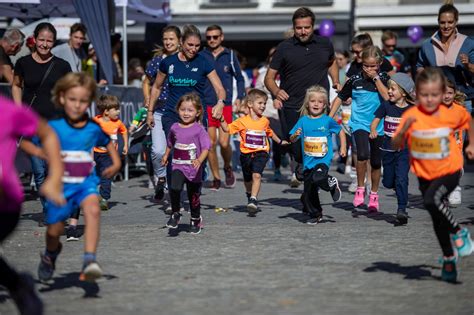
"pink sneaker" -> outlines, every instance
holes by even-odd
[[[358,187],[355,192],[355,197],[354,195],[353,203],[354,207],[359,207],[363,205],[364,205],[365,191],[365,187]]]
[[[369,197],[368,212],[371,213],[377,213],[379,209],[379,200],[378,202],[379,197],[377,192],[371,192]]]

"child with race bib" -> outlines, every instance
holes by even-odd
[[[49,121],[50,126],[54,129],[59,139],[64,165],[63,181],[64,185],[64,196],[68,204],[61,207],[47,201],[47,213],[46,250],[42,253],[38,269],[38,276],[40,281],[47,282],[51,280],[55,269],[56,260],[62,249],[62,245],[59,240],[64,230],[64,223],[79,206],[83,210],[85,222],[85,234],[83,264],[80,280],[87,281],[93,281],[102,276],[102,270],[96,261],[96,251],[99,238],[100,211],[97,187],[99,179],[95,172],[92,151],[95,146],[106,146],[113,163],[99,175],[110,178],[119,171],[121,163],[117,151],[107,135],[101,130],[100,126],[88,118],[87,111],[95,97],[96,89],[96,82],[91,77],[84,73],[70,73],[58,80],[53,90],[53,102],[64,109],[65,117],[60,119]]]
[[[466,110],[464,103],[466,96],[465,94],[458,90],[456,88],[455,84],[451,81],[447,79],[446,91],[443,98],[443,104],[450,110],[452,115],[463,115]],[[453,192],[449,195],[448,199],[450,207],[455,207],[461,204],[462,202],[461,187],[458,185]],[[454,134],[459,150],[462,152],[464,144],[464,134],[463,130],[456,130]]]
[[[261,177],[265,167],[269,159],[269,153],[270,147],[268,137],[271,137],[274,142],[287,146],[288,142],[280,139],[271,129],[269,119],[263,116],[266,107],[267,95],[264,91],[257,89],[251,89],[247,94],[242,106],[247,106],[249,110],[249,114],[239,118],[228,125],[221,117],[221,129],[225,132],[232,134],[239,133],[241,138],[240,147],[240,160],[244,179],[244,183],[246,191],[248,216],[254,217],[259,210],[258,205],[258,196],[261,185]]]
[[[408,176],[409,170],[409,157],[408,150],[404,148],[400,150],[393,150],[391,141],[394,133],[400,122],[402,114],[414,104],[414,90],[415,84],[409,75],[400,72],[394,74],[389,81],[389,87],[388,91],[389,101],[384,101],[375,113],[375,117],[370,125],[371,129],[370,138],[374,139],[378,137],[377,128],[381,120],[384,120],[384,138],[382,148],[382,157],[383,173],[382,184],[389,189],[394,189],[397,197],[398,206],[397,211],[397,219],[399,224],[406,224],[408,220],[407,208],[408,200],[408,190],[409,180]]]
[[[377,137],[373,138],[369,138],[370,130],[370,125],[375,116],[373,115],[383,100],[388,100],[387,84],[389,77],[386,72],[380,72],[380,67],[384,58],[383,54],[379,48],[375,46],[370,46],[362,51],[362,71],[352,76],[347,80],[342,89],[334,100],[331,107],[330,117],[334,117],[342,102],[352,97],[352,110],[349,125],[353,134],[357,151],[357,162],[356,166],[358,186],[356,190],[353,202],[354,208],[362,207],[365,203],[365,179],[367,171],[367,160],[370,160],[371,169],[370,174],[372,184],[369,199],[368,209],[369,213],[377,213],[379,209],[379,200],[378,191],[381,174],[381,152],[380,148],[383,142],[383,122],[381,121],[377,127]]]
[[[446,106],[441,105],[446,88],[445,78],[441,70],[434,68],[425,68],[418,76],[416,82],[416,92],[418,105],[409,109],[402,115],[402,119],[395,133],[392,141],[394,149],[399,149],[406,143],[411,156],[410,162],[412,170],[418,178],[420,190],[422,194],[425,207],[428,211],[432,219],[434,229],[443,253],[442,281],[456,282],[457,276],[456,263],[459,256],[469,256],[472,252],[473,246],[469,230],[460,226],[455,219],[447,204],[447,197],[459,183],[463,162],[462,152],[458,149],[454,135],[454,130],[469,129],[469,138],[474,139],[473,121],[470,115],[466,111],[455,116]],[[467,155],[470,159],[474,159],[474,143],[470,143],[466,150]]]
[[[191,215],[189,232],[192,234],[200,234],[202,227],[202,220],[200,208],[200,197],[201,193],[203,165],[208,155],[210,147],[210,138],[201,123],[203,115],[203,107],[200,99],[198,95],[193,93],[188,93],[181,97],[178,102],[176,108],[180,121],[171,126],[167,139],[167,148],[162,159],[163,166],[169,163],[170,154],[172,156],[171,165],[172,165],[171,180],[169,190],[172,212],[166,226],[171,229],[177,229],[181,216],[180,212],[181,202],[181,195],[185,183],[189,202]]]
[[[322,208],[320,202],[318,190],[319,188],[326,191],[330,191],[334,202],[339,201],[341,197],[341,192],[339,187],[337,178],[329,175],[328,173],[333,154],[332,145],[332,134],[338,132],[341,144],[340,153],[341,157],[345,157],[347,152],[345,133],[337,123],[336,121],[325,114],[328,103],[328,93],[322,86],[312,86],[306,91],[306,95],[302,106],[300,110],[301,117],[290,132],[290,141],[295,142],[298,138],[302,138],[301,144],[302,144],[304,175],[304,190],[302,198],[304,211],[308,213],[311,218],[306,222],[312,225],[317,224],[322,221]]]

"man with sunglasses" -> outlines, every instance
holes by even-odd
[[[396,33],[392,31],[388,30],[383,32],[381,40],[382,42],[382,50],[386,59],[388,60],[393,67],[393,71],[399,72],[410,73],[411,69],[410,65],[406,62],[406,58],[400,51],[396,50],[398,37]]]
[[[234,188],[236,180],[232,170],[231,162],[232,156],[232,151],[229,134],[221,132],[218,135],[217,131],[220,126],[220,120],[212,117],[212,105],[223,103],[224,106],[222,115],[228,124],[232,122],[233,79],[235,78],[237,82],[237,88],[238,94],[234,104],[237,109],[240,105],[240,102],[245,95],[244,80],[241,71],[240,65],[235,52],[228,48],[222,46],[224,35],[222,29],[219,25],[212,25],[206,28],[206,35],[207,47],[200,52],[214,66],[226,92],[226,100],[217,100],[213,88],[209,81],[207,83],[205,97],[203,101],[207,111],[208,131],[211,141],[211,147],[208,157],[209,164],[213,179],[211,190],[219,191],[221,184],[221,180],[219,170],[219,165],[216,147],[218,142],[220,146],[220,152],[224,162],[225,186],[228,188]]]

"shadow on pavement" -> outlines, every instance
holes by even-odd
[[[43,284],[44,286],[37,291],[43,293],[75,287],[82,288],[84,292],[83,298],[100,298],[99,294],[100,288],[98,283],[92,283],[81,281],[79,279],[80,272],[71,272],[73,273],[62,274],[58,277],[54,277],[54,283],[50,284]],[[109,280],[119,278],[113,275],[104,275],[102,279]]]
[[[280,216],[277,218],[284,219],[291,218],[302,223],[306,223],[309,219],[310,218],[308,215],[301,212],[299,213],[298,213],[291,212],[286,215]],[[335,223],[336,221],[332,216],[326,215],[323,214],[323,219],[317,224],[330,223]]]
[[[355,209],[352,203],[348,202],[338,202],[333,204],[333,207],[341,209],[345,211],[351,211],[352,217],[357,218],[360,216],[363,216],[376,221],[384,221],[395,226],[399,226],[400,225],[394,214],[386,214],[382,212],[373,213],[369,213],[366,209],[367,209],[365,206],[360,208]]]
[[[188,233],[189,224],[178,224],[178,227],[174,229],[170,228],[168,228],[168,237],[175,237],[179,236],[180,233],[184,232]],[[167,228],[166,226],[163,228]]]
[[[407,266],[403,266],[397,263],[385,262],[373,262],[372,266],[368,267],[363,270],[365,272],[373,272],[384,271],[384,272],[400,274],[404,276],[404,279],[411,280],[442,280],[439,276],[432,275],[432,270],[438,270],[441,268],[433,266],[424,264],[420,265]]]

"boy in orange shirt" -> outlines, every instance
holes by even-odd
[[[93,119],[101,128],[104,133],[108,135],[114,144],[116,149],[118,149],[118,134],[122,135],[124,144],[122,154],[127,156],[128,150],[128,139],[127,128],[119,118],[120,110],[120,104],[118,99],[115,95],[100,95],[97,105],[98,111],[101,113],[93,118]],[[94,160],[96,164],[96,170],[97,174],[101,174],[107,168],[112,165],[112,161],[105,147],[94,147]],[[101,198],[100,203],[101,210],[105,211],[109,209],[107,200],[110,200],[112,179],[106,178],[100,175],[100,188],[99,190]]]
[[[281,139],[271,130],[268,118],[263,116],[267,100],[267,94],[259,89],[251,89],[248,93],[242,106],[248,106],[249,110],[249,114],[238,119],[228,125],[221,116],[221,130],[233,134],[239,133],[241,138],[240,147],[241,154],[240,159],[248,202],[247,207],[249,216],[254,217],[258,211],[258,203],[257,199],[261,184],[261,176],[268,160],[270,147],[268,137],[271,137],[273,141],[282,145],[288,145],[287,141]]]
[[[453,131],[461,129],[469,129],[469,138],[474,140],[474,131],[472,118],[466,111],[454,116],[447,107],[441,105],[446,88],[445,78],[441,70],[434,68],[427,68],[418,75],[416,82],[416,93],[419,104],[405,111],[393,138],[392,142],[395,149],[401,148],[406,143],[411,155],[411,167],[418,179],[425,206],[432,218],[434,229],[443,253],[442,281],[456,282],[457,277],[456,264],[458,256],[469,256],[473,250],[473,246],[469,230],[460,226],[455,219],[447,204],[448,195],[452,192],[459,183],[463,162],[462,153],[457,146]],[[467,157],[474,159],[474,141],[466,149]]]

